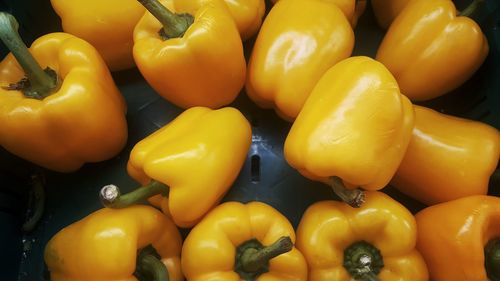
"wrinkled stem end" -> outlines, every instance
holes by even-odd
[[[342,181],[339,177],[330,177],[328,183],[331,188],[336,195],[339,196],[342,201],[346,203],[355,208],[359,208],[365,201],[365,195],[364,191],[358,188],[356,189],[350,189],[346,188]]]
[[[344,260],[343,265],[350,274],[354,279],[361,279],[365,281],[380,281],[380,279],[377,275],[381,270],[384,266],[383,258],[379,250],[372,245],[364,241],[358,241],[348,247],[344,251]]]
[[[139,188],[127,194],[121,195],[120,189],[115,185],[107,185],[102,188],[99,193],[100,200],[105,207],[112,208],[125,208],[147,199],[155,195],[161,195],[167,197],[169,192],[169,187],[159,182],[155,181],[152,181],[147,185]]]
[[[482,4],[484,4],[484,0],[473,0],[471,4],[462,11],[457,14],[460,16],[472,17],[477,11],[478,11]]]
[[[161,262],[161,258],[154,249],[151,245],[141,250],[137,258],[136,265],[136,276],[140,279],[144,276],[146,280],[165,281],[169,281],[168,271],[165,265]]]
[[[235,264],[235,272],[237,272],[243,280],[252,281],[257,279],[262,274],[269,271],[269,261],[274,258],[293,249],[293,243],[289,237],[282,237],[272,244],[272,245],[264,247],[258,240],[254,239],[248,241],[239,246],[237,249]]]
[[[497,239],[490,240],[485,247],[484,251],[485,257],[485,268],[488,276],[491,281],[500,281],[500,238],[495,238]]]
[[[159,20],[163,27],[160,31],[160,36],[165,39],[176,38],[181,38],[184,34],[194,21],[194,17],[191,15],[186,13],[180,14],[176,14],[170,11],[157,0],[138,0],[153,16]]]
[[[51,69],[47,67],[44,71],[31,54],[17,32],[19,25],[13,16],[7,13],[0,12],[0,38],[11,52],[25,72],[26,78],[21,79],[18,83],[11,84],[3,89],[9,90],[18,90],[23,92],[26,97],[41,99],[45,98],[55,91],[56,91],[60,84],[57,74]]]

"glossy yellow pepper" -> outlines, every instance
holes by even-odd
[[[180,281],[184,279],[181,270],[180,258],[181,248],[181,236],[173,223],[159,211],[150,206],[133,206],[125,209],[115,210],[105,208],[97,211],[59,231],[48,243],[45,248],[44,258],[50,273],[50,280],[55,281],[82,280],[101,281],[119,280],[124,281],[133,281],[138,280],[135,275],[139,272],[143,274],[153,274],[156,281]]]
[[[412,104],[405,96],[401,95],[396,81],[387,69],[380,63],[368,57],[352,57],[335,65],[324,74],[313,90],[294,123],[285,141],[284,152],[287,162],[305,176],[314,180],[319,180],[333,184],[343,183],[349,189],[360,187],[367,190],[378,190],[387,185],[397,169],[403,157],[410,139],[414,120]],[[361,197],[346,199],[336,192],[344,200],[358,206]]]
[[[85,41],[67,33],[54,33],[45,35],[35,40],[29,51],[15,31],[17,23],[11,15],[0,13],[0,36],[14,52],[7,55],[0,65],[0,145],[12,153],[45,168],[60,172],[73,172],[87,162],[97,162],[109,159],[117,154],[124,146],[127,140],[126,105],[124,100],[113,81],[108,69],[95,49]]]
[[[371,0],[371,3],[375,17],[379,26],[383,29],[388,29],[393,21],[401,12],[406,6],[410,0]]]
[[[333,201],[321,201],[310,206],[304,214],[297,230],[297,247],[304,255],[308,263],[310,281],[332,281],[365,280],[404,281],[408,280],[417,281],[428,281],[428,273],[425,262],[419,252],[415,249],[417,237],[417,229],[415,219],[405,207],[381,192],[366,192],[366,203],[359,209],[355,209],[341,202]]]
[[[135,190],[137,196],[148,198],[154,195],[149,202],[159,207],[172,218],[179,227],[190,227],[197,223],[205,214],[219,202],[237,177],[244,163],[251,141],[251,128],[246,118],[236,109],[227,107],[217,110],[200,107],[196,107],[186,110],[171,122],[135,145],[131,152],[127,168],[129,175],[143,185],[150,185]],[[124,207],[121,202],[133,203],[137,200],[129,202],[126,196],[131,196],[135,193],[117,197],[116,186],[111,185],[104,188],[101,193],[106,204],[111,207]]]
[[[140,71],[148,83],[165,99],[182,108],[188,108],[194,106],[201,106],[216,108],[229,104],[234,100],[244,85],[246,66],[241,39],[236,26],[226,5],[222,0],[211,0],[196,10],[174,10],[170,1],[163,1],[163,6],[156,0],[142,0],[149,10],[139,22],[134,31],[134,58]],[[171,10],[182,14],[172,14]]]
[[[350,56],[354,46],[354,34],[350,25],[341,11],[336,5],[330,2],[318,0],[284,0],[275,4],[267,16],[257,37],[249,62],[246,89],[250,98],[260,106],[266,108],[274,108],[280,116],[287,120],[292,120],[296,117],[313,88],[321,76],[332,66],[341,60]]]
[[[452,1],[448,0],[416,0],[410,2],[393,23],[387,32],[378,50],[376,59],[381,62],[390,70],[397,80],[402,92],[412,100],[421,101],[431,99],[447,93],[458,87],[473,75],[486,58],[489,49],[487,40],[480,28],[472,19],[464,16],[457,16],[457,11]]]
[[[482,123],[446,115],[420,106],[414,106],[415,114],[415,125],[409,146],[399,168],[391,182],[391,184],[404,193],[426,204],[434,204],[472,195],[487,195],[488,187],[490,177],[497,167],[500,154],[500,135],[497,129]]]
[[[93,45],[99,52],[109,67],[112,71],[121,70],[135,66],[132,54],[133,42],[133,31],[136,24],[143,15],[145,10],[137,0],[73,0],[69,1],[65,0],[51,0],[52,6],[61,19],[63,30],[85,40]]]
[[[418,230],[417,248],[423,256],[428,267],[431,280],[436,281],[454,281],[458,280],[469,281],[495,281],[500,280],[500,197],[479,195],[466,197],[432,206],[425,209],[416,214],[416,218]]]
[[[265,10],[266,9],[264,0],[224,0],[236,24],[241,37],[244,41],[257,33],[261,25]],[[176,10],[192,11],[202,6],[206,3],[214,0],[174,0],[174,5]]]
[[[355,27],[359,18],[364,12],[366,8],[367,1],[365,0],[328,0],[323,2],[329,2],[335,4],[344,14],[353,27]],[[274,4],[276,3],[280,0],[270,0]]]
[[[214,209],[197,225],[192,229],[185,241],[182,251],[182,269],[188,281],[220,280],[229,281],[251,280],[264,281],[278,280],[285,281],[307,281],[307,266],[303,256],[293,245],[295,238],[294,230],[287,218],[266,203],[252,202],[245,204],[237,202],[228,202],[220,205]]]

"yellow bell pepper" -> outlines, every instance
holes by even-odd
[[[262,20],[266,9],[264,0],[224,0],[236,24],[241,37],[244,41],[257,33],[262,23]],[[179,11],[193,11],[204,5],[204,4],[214,0],[174,0],[175,9]]]
[[[434,204],[473,195],[487,195],[489,180],[497,166],[500,154],[500,134],[497,129],[482,123],[442,114],[433,110],[418,106],[414,106],[415,114],[415,125],[407,151],[391,183],[394,186],[402,192],[426,204]]]
[[[144,14],[145,9],[140,4],[137,0],[73,0],[69,1],[65,0],[51,0],[52,6],[61,19],[63,30],[85,40],[93,45],[99,52],[111,70],[114,71],[130,68],[135,65],[132,54],[133,42],[133,31],[138,21]]]
[[[333,201],[321,201],[310,206],[303,215],[297,230],[297,247],[304,255],[309,266],[309,281],[341,281],[358,280],[373,281],[378,280],[393,281],[428,281],[428,273],[425,262],[419,252],[415,249],[417,240],[417,229],[415,219],[405,207],[381,192],[366,192],[366,203],[359,209],[355,209],[341,202]]]
[[[113,81],[108,69],[95,49],[85,41],[66,33],[54,33],[43,36],[34,41],[30,49],[26,47],[17,33],[17,21],[10,15],[0,12],[0,36],[12,53],[8,54],[0,64],[0,145],[12,153],[45,168],[61,172],[75,171],[85,163],[103,161],[116,155],[124,146],[127,140],[126,105],[124,100]]]
[[[477,23],[465,16],[468,12],[457,17],[457,11],[452,1],[448,0],[416,0],[410,2],[392,24],[385,36],[377,52],[376,59],[381,62],[390,70],[397,80],[402,92],[413,101],[422,101],[438,97],[451,91],[458,87],[471,77],[484,61],[489,49],[487,40]],[[473,4],[477,4],[476,0]]]
[[[454,281],[458,280],[469,281],[495,281],[500,280],[500,197],[479,195],[466,197],[432,206],[425,209],[415,215],[418,229],[417,247],[427,263],[431,280],[436,281]]]
[[[371,0],[371,3],[375,17],[379,26],[383,29],[387,30],[393,21],[401,12],[406,6],[410,0]]]
[[[343,200],[354,206],[359,206],[362,202],[362,192],[353,189],[360,187],[367,190],[378,190],[387,185],[399,166],[408,145],[413,127],[414,115],[411,102],[404,96],[400,94],[397,83],[389,71],[380,63],[367,57],[352,57],[335,65],[326,72],[316,85],[294,123],[285,141],[284,150],[285,157],[289,164],[310,179],[327,182]],[[350,193],[346,198],[345,191]]]
[[[364,12],[366,8],[367,1],[365,0],[328,0],[323,2],[329,2],[335,4],[344,14],[353,27],[355,27],[359,18]],[[270,0],[274,4],[276,3],[280,0]]]
[[[249,62],[246,88],[248,96],[261,107],[268,108],[274,107],[278,114],[285,119],[291,121],[296,117],[313,88],[322,75],[332,66],[338,62],[350,56],[354,46],[354,34],[350,25],[341,11],[334,3],[320,0],[287,0],[276,3],[267,16],[257,37]]]
[[[175,225],[159,211],[149,206],[134,206],[129,208],[119,210],[103,209],[97,211],[59,231],[47,244],[45,248],[44,258],[50,273],[50,280],[55,281],[80,280],[105,281],[116,280],[125,281],[135,281],[137,275],[154,276],[154,280],[161,281],[180,281],[184,279],[182,274],[180,257],[181,249],[181,237]]]
[[[252,202],[245,204],[237,202],[228,202],[220,205],[214,209],[198,224],[191,231],[185,241],[182,251],[182,269],[188,281],[222,280],[227,281],[253,280],[262,281],[280,280],[285,281],[307,281],[307,266],[303,256],[293,245],[295,238],[294,230],[287,218],[266,203]]]
[[[171,2],[163,1],[164,6],[156,0],[141,0],[149,10],[139,22],[134,31],[134,44],[133,53],[135,61],[140,71],[148,83],[165,99],[182,108],[201,106],[216,108],[229,104],[234,100],[244,85],[246,66],[241,39],[236,26],[225,3],[221,0],[213,0],[206,3],[197,10],[181,10],[182,14],[174,14]]]
[[[251,129],[247,119],[235,108],[224,108],[217,110],[200,107],[195,107],[187,110],[171,122],[135,145],[131,152],[127,168],[129,175],[144,186],[126,195],[120,196],[116,186],[111,185],[103,188],[101,195],[106,206],[113,207],[124,207],[144,198],[149,198],[156,195],[149,201],[154,205],[159,207],[172,218],[179,227],[190,227],[197,223],[204,215],[218,203],[231,186],[241,170],[251,143]]]

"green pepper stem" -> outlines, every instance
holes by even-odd
[[[384,266],[383,258],[379,250],[371,244],[364,241],[359,241],[354,243],[348,247],[344,251],[344,258],[343,265],[347,271],[348,271],[352,278],[357,279],[361,279],[367,281],[380,281],[380,279],[377,275],[381,270]]]
[[[485,259],[485,268],[488,276],[491,281],[500,281],[500,238],[495,238],[497,239],[490,240],[487,244],[484,249]]]
[[[257,271],[262,267],[266,266],[272,258],[276,257],[284,253],[291,251],[293,247],[293,243],[289,237],[282,237],[272,244],[272,245],[261,248],[262,249],[249,248],[244,251],[240,259],[241,261],[242,269],[247,272],[253,272]]]
[[[138,271],[142,274],[147,274],[147,276],[151,276],[155,281],[169,281],[168,271],[165,265],[161,261],[158,256],[153,253],[150,253],[150,249],[146,248],[139,253],[137,259],[136,266]]]
[[[32,206],[33,211],[32,215],[28,217],[27,221],[23,224],[22,228],[24,232],[31,232],[35,228],[37,224],[40,220],[43,214],[45,206],[45,200],[44,179],[41,174],[36,174],[32,176],[32,187],[29,205]]]
[[[359,208],[363,204],[365,200],[365,195],[364,191],[358,188],[356,189],[350,189],[346,188],[342,180],[338,177],[334,176],[329,178],[328,184],[332,189],[335,194],[340,197],[341,200],[346,203],[355,208]]]
[[[115,185],[107,185],[102,188],[99,193],[101,202],[105,207],[112,208],[125,208],[147,199],[155,195],[161,195],[166,197],[169,193],[169,187],[166,185],[157,181],[151,181],[150,183],[135,190],[125,195],[121,195],[120,189]]]
[[[458,13],[459,16],[463,16],[470,17],[475,13],[484,2],[484,0],[473,0],[471,4],[462,11]]]
[[[30,84],[30,90],[41,98],[47,97],[49,95],[57,88],[57,79],[55,79],[45,72],[31,54],[19,35],[18,30],[19,25],[16,19],[11,15],[4,12],[0,12],[0,38],[12,53],[24,71],[27,78]]]
[[[176,14],[172,12],[164,6],[157,0],[138,0],[154,17],[158,19],[163,26],[162,30],[166,38],[178,38],[182,37],[194,20],[193,16],[188,14]]]

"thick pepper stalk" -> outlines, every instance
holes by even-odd
[[[171,122],[135,145],[131,152],[127,168],[129,175],[144,186],[129,194],[121,196],[117,187],[112,185],[104,187],[101,192],[101,196],[106,206],[121,208],[135,203],[139,200],[151,197],[150,202],[161,209],[172,218],[177,225],[183,227],[192,227],[211,209],[218,203],[229,189],[239,173],[245,161],[251,142],[251,129],[247,119],[235,108],[224,108],[217,110],[212,110],[208,108],[195,107],[187,110]]]
[[[415,125],[407,151],[391,183],[394,186],[402,192],[426,204],[431,205],[473,195],[487,195],[490,176],[494,173],[497,166],[500,154],[500,134],[496,128],[482,123],[446,115],[424,107],[414,106],[415,114]]]
[[[198,224],[191,231],[185,241],[182,251],[182,269],[188,281],[220,280],[229,281],[238,281],[242,280],[251,281],[279,280],[286,281],[307,281],[307,266],[303,256],[293,245],[295,235],[292,225],[281,213],[265,203],[255,202],[244,204],[237,202],[228,202],[220,205],[214,209]]]
[[[352,191],[347,196],[343,194],[358,187],[368,190],[378,190],[386,186],[396,171],[403,157],[409,142],[414,122],[414,112],[410,101],[400,93],[397,83],[388,70],[380,63],[367,57],[352,57],[341,62],[329,69],[316,85],[294,123],[286,139],[284,149],[286,161],[309,179],[326,182],[334,186],[334,191],[345,201],[354,206],[359,206],[362,202],[362,193]]]
[[[64,228],[51,238],[46,246],[44,256],[52,281],[84,280],[101,281],[135,281],[140,276],[154,276],[149,280],[164,281],[180,281],[184,279],[181,270],[180,256],[182,243],[180,233],[172,222],[159,211],[149,206],[133,206],[125,209],[115,210],[105,208],[97,211],[78,221]]]
[[[164,98],[175,105],[184,108],[199,106],[218,108],[229,104],[235,99],[244,85],[246,68],[242,42],[235,23],[224,1],[220,0],[212,0],[195,10],[184,11],[180,14],[175,14],[172,3],[168,1],[158,2],[158,0],[139,0],[149,10],[138,23],[134,31],[134,42],[133,55],[138,68],[148,83]]]
[[[265,20],[256,40],[249,62],[246,85],[247,95],[262,108],[274,108],[280,116],[289,121],[295,119],[316,83],[327,70],[338,62],[350,56],[354,46],[354,33],[348,21],[342,12],[334,3],[318,0],[305,1],[299,0],[288,0],[278,2],[271,10]]]
[[[346,204],[336,201],[321,201],[310,206],[304,214],[297,230],[297,247],[304,255],[309,266],[309,281],[325,281],[336,280],[340,281],[359,280],[371,281],[380,280],[388,281],[397,280],[428,281],[428,273],[424,260],[416,249],[417,229],[415,220],[411,213],[403,206],[388,196],[380,192],[366,192],[366,203],[358,209],[352,208]]]
[[[258,32],[266,9],[264,0],[224,0],[236,24],[242,40],[247,40]],[[174,4],[176,11],[192,11],[197,9],[206,3],[214,0],[175,0]]]
[[[489,49],[487,40],[477,23],[462,14],[457,17],[457,11],[452,1],[446,0],[416,0],[410,2],[392,24],[385,36],[378,50],[376,59],[384,64],[395,77],[403,93],[413,101],[422,101],[438,97],[451,91],[458,87],[471,77],[484,61]],[[454,67],[449,67],[451,62]],[[476,5],[476,1],[471,5]]]
[[[61,19],[62,23],[62,27],[65,32],[72,34],[92,44],[99,52],[112,72],[133,67],[135,65],[132,53],[133,43],[133,31],[137,23],[146,10],[135,0],[73,0],[69,1],[65,0],[51,0],[52,6]]]
[[[500,280],[500,197],[478,195],[463,198],[431,206],[417,213],[416,217],[418,232],[417,247],[427,263],[431,279],[435,281],[496,281]]]
[[[12,16],[5,13],[0,13],[0,37],[11,51],[0,64],[0,145],[12,153],[45,168],[60,172],[73,172],[87,162],[97,162],[109,159],[117,154],[124,146],[127,140],[126,105],[99,53],[88,42],[66,33],[51,33],[36,39],[28,50],[17,33],[18,24]]]

